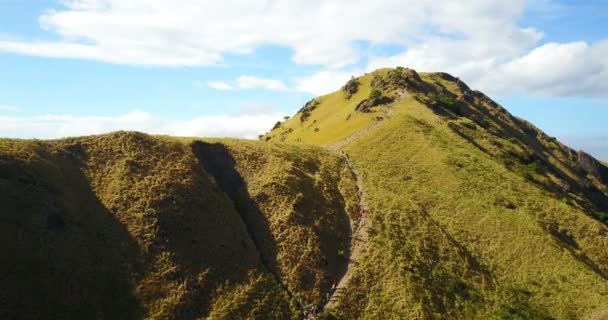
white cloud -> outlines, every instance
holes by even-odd
[[[527,54],[497,67],[495,72],[479,79],[479,85],[487,87],[490,92],[504,93],[521,92],[547,96],[608,96],[608,40],[590,45],[584,42],[561,43],[549,43],[534,49]]]
[[[208,81],[207,84],[208,87],[218,90],[226,91],[227,90],[232,90],[235,88],[225,82],[219,81]],[[199,83],[197,86],[201,86]]]
[[[281,80],[269,79],[252,76],[247,76],[243,75],[236,79],[236,84],[232,85],[226,82],[220,81],[209,81],[205,84],[209,87],[218,90],[252,89],[262,89],[278,91],[284,91],[288,90],[287,86]],[[202,87],[202,83],[199,81],[195,81],[195,86]]]
[[[296,79],[296,90],[317,94],[330,92],[345,81],[355,65],[367,71],[379,67],[402,65],[422,71],[446,71],[460,77],[475,87],[490,93],[508,94],[514,91],[542,95],[587,95],[608,96],[607,66],[608,51],[606,43],[557,43],[538,46],[543,32],[517,24],[525,10],[547,11],[556,6],[551,0],[468,0],[464,1],[442,0],[355,0],[347,3],[336,0],[295,0],[291,1],[239,0],[213,1],[181,0],[178,5],[169,0],[65,0],[65,8],[45,12],[39,19],[42,28],[57,35],[60,40],[53,42],[38,42],[0,38],[0,51],[42,56],[89,59],[121,64],[166,66],[202,66],[216,64],[227,54],[249,54],[264,45],[278,45],[293,50],[292,60],[299,64],[320,64],[324,69],[309,76]],[[221,90],[232,88],[262,88],[285,91],[286,85],[281,81],[243,76],[233,84],[213,82],[208,85]],[[403,48],[403,52],[389,57],[366,57],[360,46],[361,42],[372,45],[391,45]],[[360,67],[363,58],[368,58],[368,68]]]
[[[489,34],[498,27],[508,25],[524,8],[524,0],[511,1],[507,4],[500,0],[471,0],[457,5],[451,0],[385,0],[369,1],[357,0],[346,3],[336,0],[298,0],[288,1],[242,0],[212,1],[182,0],[179,5],[169,0],[127,1],[117,0],[68,0],[62,9],[48,11],[40,17],[39,21],[42,28],[59,36],[61,40],[56,42],[21,41],[6,39],[0,41],[0,50],[31,55],[91,59],[115,63],[140,65],[185,66],[211,65],[219,62],[224,54],[247,54],[264,45],[278,45],[294,49],[293,60],[297,63],[342,67],[358,62],[360,55],[355,44],[359,41],[368,41],[374,44],[405,44],[416,39],[429,25],[449,32],[465,32],[484,30]]]
[[[308,93],[315,95],[321,95],[329,93],[339,89],[353,76],[359,76],[361,72],[360,70],[343,71],[341,70],[327,70],[318,72],[306,77],[300,77],[295,79],[296,84],[295,89],[298,91]]]
[[[9,105],[0,105],[0,111],[18,111],[19,109],[18,107]]]
[[[16,117],[0,116],[0,137],[27,138],[37,138],[44,139],[105,133],[118,130],[132,130],[145,132],[153,134],[163,134],[181,136],[223,137],[235,137],[253,139],[259,134],[266,132],[278,121],[282,118],[282,114],[274,113],[242,114],[234,115],[205,116],[187,120],[169,120],[141,111],[133,111],[116,117],[98,116],[46,115],[27,117]]]
[[[287,90],[287,86],[283,82],[279,80],[270,79],[266,79],[253,76],[242,76],[238,78],[238,84],[239,88],[246,89],[260,88],[270,90],[283,91]]]

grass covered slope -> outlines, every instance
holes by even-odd
[[[268,141],[294,143],[302,143],[322,145],[335,142],[348,137],[358,131],[369,126],[378,121],[377,117],[382,117],[382,111],[376,110],[374,117],[364,113],[355,111],[359,102],[370,97],[373,74],[368,74],[353,80],[357,85],[357,91],[351,94],[345,90],[316,98],[308,102],[294,117],[280,124],[273,130],[266,134],[262,139]]]
[[[345,210],[353,203],[352,180],[340,158],[318,149],[270,146],[255,142],[179,140],[136,133],[121,132],[108,135],[42,142],[15,140],[0,140],[0,205],[2,209],[0,229],[4,289],[0,295],[0,317],[5,318],[113,318],[192,319],[206,317],[213,319],[258,318],[299,318],[299,303],[315,303],[331,279],[338,276],[344,263],[337,253],[348,243],[350,227]]]
[[[371,85],[366,91],[393,98],[391,102],[374,106],[360,113],[351,107],[363,102],[348,99],[348,87],[321,99],[321,103],[307,118],[312,119],[323,108],[340,113],[367,117],[369,125],[358,126],[350,136],[332,135],[324,136],[308,129],[306,123],[297,124],[297,115],[266,135],[263,139],[316,144],[339,149],[350,156],[364,183],[370,218],[373,226],[365,252],[355,263],[353,275],[332,315],[342,319],[416,318],[420,319],[461,318],[497,319],[579,319],[608,313],[608,229],[599,213],[606,209],[606,186],[598,176],[595,165],[587,166],[581,154],[562,145],[523,120],[515,118],[480,92],[470,90],[464,83],[446,74],[436,73],[418,74],[410,69],[378,70],[365,76],[359,83]],[[315,125],[323,128],[324,120],[319,116]],[[322,104],[331,100],[342,101],[336,104]]]

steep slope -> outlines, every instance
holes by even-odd
[[[352,80],[340,91],[316,99],[297,114],[264,136],[262,140],[321,145],[348,153],[363,180],[372,228],[366,250],[353,267],[353,275],[331,314],[335,317],[346,319],[398,318],[437,319],[467,318],[574,319],[597,316],[608,311],[608,229],[605,223],[607,189],[601,174],[605,167],[600,163],[568,148],[523,120],[513,117],[503,108],[481,93],[470,89],[458,79],[443,73],[419,74],[410,69],[398,68],[380,70]]]
[[[182,140],[124,132],[109,135],[52,141],[0,140],[0,224],[3,288],[0,294],[0,317],[7,319],[74,318],[127,319],[172,319],[298,318],[303,304],[320,302],[323,289],[342,272],[345,262],[338,251],[348,249],[350,226],[346,210],[356,202],[352,176],[342,158],[313,147],[271,146],[257,142]]]

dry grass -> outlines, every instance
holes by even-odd
[[[108,318],[192,319],[202,317],[223,319],[242,318],[298,318],[299,304],[318,303],[322,293],[344,264],[337,250],[347,247],[350,225],[344,209],[353,201],[347,190],[353,179],[343,175],[344,164],[342,159],[318,148],[303,148],[232,140],[206,141],[149,136],[137,133],[121,132],[107,135],[45,142],[6,140],[0,141],[0,204],[2,211],[3,262],[0,273],[7,275],[2,300],[3,318],[93,318],[101,316]]]
[[[557,319],[602,318],[608,309],[608,227],[599,220],[608,209],[608,188],[578,169],[576,153],[450,76],[432,73],[418,75],[407,69],[385,69],[360,77],[358,91],[349,97],[342,90],[323,97],[304,122],[298,114],[262,138],[271,142],[166,137],[127,132],[53,141],[0,140],[0,234],[3,286],[0,296],[0,318],[15,318],[286,319],[300,318],[301,306],[321,303],[322,295],[343,272],[358,203],[355,179],[341,156],[312,145],[332,145],[348,153],[363,181],[371,226],[365,251],[349,264],[351,277],[328,318],[356,319]],[[392,104],[373,107],[370,113],[354,112],[354,108],[375,89],[395,99]]]
[[[480,96],[466,97],[472,93],[456,81],[439,74],[421,74],[428,92],[410,90],[406,98],[391,106],[392,114],[389,119],[342,147],[351,157],[363,179],[375,228],[366,253],[356,264],[356,276],[352,278],[340,306],[333,316],[345,319],[411,318],[430,319],[444,318],[561,319],[577,319],[608,309],[605,297],[608,293],[608,228],[594,216],[594,211],[604,206],[605,187],[589,179],[577,169],[575,153],[526,122],[511,116],[503,109]],[[299,137],[303,141],[322,145],[336,141],[334,136],[324,139]],[[292,134],[305,134],[301,128]],[[292,141],[290,135],[285,135],[285,141]],[[458,104],[458,109],[449,107]]]

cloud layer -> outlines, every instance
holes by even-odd
[[[608,96],[608,46],[606,41],[595,43],[578,42],[538,44],[543,36],[541,31],[518,25],[517,21],[529,6],[540,0],[469,0],[456,2],[451,0],[396,0],[356,1],[298,0],[289,1],[247,0],[207,1],[183,0],[178,5],[168,0],[129,1],[113,0],[64,0],[65,7],[47,12],[39,18],[42,28],[59,36],[59,41],[47,42],[0,39],[0,51],[42,56],[99,60],[117,64],[171,66],[205,66],[219,63],[226,54],[248,54],[265,45],[277,45],[292,49],[292,60],[298,64],[317,64],[326,68],[318,73],[295,80],[297,90],[316,94],[327,93],[356,71],[367,71],[380,67],[403,65],[422,71],[446,71],[462,78],[475,87],[493,94],[525,93],[549,96]],[[235,85],[210,81],[209,86],[221,90],[229,90],[235,87],[285,90],[286,86],[281,81],[244,76]],[[360,48],[361,42],[371,46],[390,45],[402,48],[402,52],[391,56],[365,55]],[[361,68],[362,58],[367,58],[368,64]]]
[[[358,61],[358,53],[353,45],[353,41],[392,42],[403,42],[404,30],[414,30],[423,23],[430,1],[356,1],[346,4],[342,1],[302,0],[289,1],[243,0],[209,1],[183,0],[178,3],[168,0],[132,1],[112,0],[66,0],[64,9],[47,11],[39,20],[43,28],[60,36],[61,41],[51,42],[17,41],[5,40],[0,42],[0,50],[34,55],[91,59],[121,64],[179,66],[198,66],[214,64],[220,61],[224,54],[247,54],[264,45],[279,45],[293,49],[293,61],[297,63],[342,66]]]

